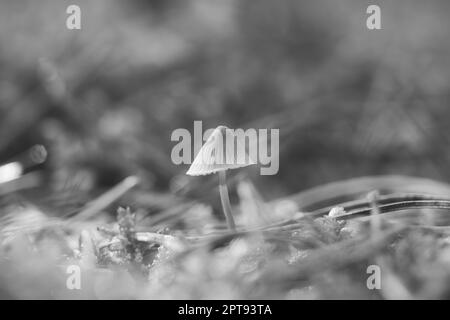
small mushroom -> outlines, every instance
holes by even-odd
[[[219,189],[222,206],[229,229],[235,231],[235,224],[232,213],[228,192],[226,181],[226,169],[234,169],[251,165],[255,163],[249,156],[245,150],[245,145],[242,145],[243,141],[237,138],[233,131],[224,126],[218,126],[211,134],[198,153],[186,174],[194,176],[205,175],[215,173],[219,173]]]

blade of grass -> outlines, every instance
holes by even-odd
[[[81,210],[78,214],[66,220],[66,222],[80,221],[89,219],[99,212],[107,207],[112,203],[122,196],[132,188],[136,186],[139,182],[139,179],[135,176],[129,176],[121,182],[111,189],[106,192],[96,199],[86,205],[85,209]]]

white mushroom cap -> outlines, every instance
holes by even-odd
[[[249,156],[245,149],[245,142],[241,141],[236,136],[233,131],[224,126],[218,126],[211,134],[196,156],[194,160],[186,174],[194,176],[202,175],[206,175],[229,169],[233,169],[256,164]]]

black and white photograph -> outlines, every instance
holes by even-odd
[[[79,0],[0,0],[0,300],[169,300],[164,313],[191,319],[243,316],[278,316],[283,302],[309,300],[450,300],[450,2],[445,0]]]

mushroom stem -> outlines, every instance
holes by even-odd
[[[224,212],[227,223],[230,230],[234,231],[236,230],[231,208],[229,197],[228,190],[226,183],[226,172],[224,171],[219,171],[219,189],[221,200],[222,207]]]

